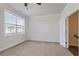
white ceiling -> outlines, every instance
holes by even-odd
[[[18,11],[26,15],[34,16],[47,15],[53,14],[57,14],[61,13],[61,12],[64,8],[66,5],[66,3],[42,3],[42,5],[38,5],[34,3],[32,3],[28,4],[28,9],[26,9],[23,3],[10,3],[7,5],[9,5],[14,8]]]

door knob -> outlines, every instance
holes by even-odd
[[[79,36],[75,35],[73,36],[76,37],[78,40]]]

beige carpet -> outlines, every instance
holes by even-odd
[[[18,45],[6,50],[6,51],[0,53],[0,56],[71,56],[72,54],[65,48],[64,48],[57,43],[41,42],[33,41],[28,41],[24,42]]]

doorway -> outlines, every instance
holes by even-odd
[[[71,53],[75,56],[78,56],[78,11],[75,12],[71,15],[68,17],[68,30],[69,34],[68,32],[69,37],[68,35],[69,39],[68,42],[69,40],[68,45],[69,45],[68,48]]]

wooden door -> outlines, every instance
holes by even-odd
[[[69,17],[69,49],[73,54],[74,55],[78,55],[78,37],[77,39],[78,33],[78,11],[77,11],[70,16]]]

